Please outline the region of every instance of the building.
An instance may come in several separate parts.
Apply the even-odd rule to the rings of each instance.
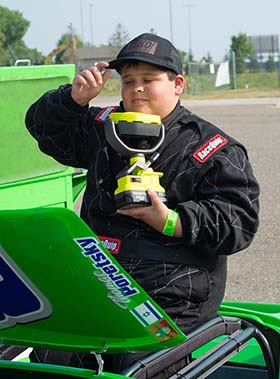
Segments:
[[[75,51],[75,59],[78,72],[84,69],[93,65],[97,62],[102,61],[109,61],[115,58],[119,50],[120,49],[112,46],[101,46],[99,47],[87,47],[77,48]],[[69,63],[69,51],[66,51],[63,57],[63,63]]]

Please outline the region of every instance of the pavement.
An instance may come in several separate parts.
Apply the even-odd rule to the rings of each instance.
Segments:
[[[247,147],[251,163],[261,188],[260,202],[261,206],[260,219],[260,226],[255,239],[249,248],[229,257],[228,262],[228,277],[225,300],[234,301],[249,301],[269,303],[280,303],[280,166],[279,162],[280,154],[280,98],[274,97],[266,98],[221,99],[205,99],[201,100],[193,99],[181,100],[188,109],[212,122],[240,141]],[[118,104],[119,98],[113,97],[111,98],[98,98],[94,103],[101,106]]]
[[[248,150],[250,160],[261,189],[260,204],[261,208],[260,215],[260,226],[255,239],[249,248],[229,257],[228,262],[228,277],[225,300],[236,301],[250,301],[276,303],[280,303],[280,196],[280,167],[279,163],[280,123],[280,98],[253,98],[251,99],[235,99],[183,101],[183,104],[195,113],[211,121],[244,144]]]

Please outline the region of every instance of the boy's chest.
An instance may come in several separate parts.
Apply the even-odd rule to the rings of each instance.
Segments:
[[[160,179],[160,184],[165,188],[167,195],[173,198],[178,196],[177,186],[179,182],[180,193],[183,193],[182,186],[186,188],[191,186],[192,179],[185,181],[184,178],[188,172],[192,171],[193,166],[189,157],[192,153],[195,140],[192,133],[186,133],[180,134],[175,131],[169,134],[159,150],[159,156],[151,166],[154,172],[160,172],[164,174]],[[117,178],[119,174],[130,168],[130,162],[129,157],[123,157],[117,153],[103,140],[94,138],[90,147],[90,166],[88,172],[88,178],[91,183],[91,189],[98,190],[113,195],[117,187]],[[149,157],[146,155],[145,160],[147,161]],[[186,191],[191,192],[190,188]],[[189,143],[191,139],[193,143]]]

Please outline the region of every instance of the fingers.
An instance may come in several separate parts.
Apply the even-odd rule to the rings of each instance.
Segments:
[[[94,67],[97,67],[99,71],[100,70],[102,72],[104,72],[104,68],[105,70],[109,65],[109,63],[104,61],[99,61],[101,62],[96,62],[94,65]]]
[[[89,68],[80,72],[77,76],[77,78],[78,82],[84,85],[87,85],[90,89],[90,87],[94,87],[95,88],[102,85],[103,83],[103,79],[101,71],[95,66],[93,66]]]
[[[153,206],[159,206],[163,203],[162,202],[155,192],[151,189],[148,189],[147,191],[150,198],[151,202]]]
[[[90,67],[80,72],[75,78],[73,82],[71,95],[74,100],[80,105],[86,105],[92,99],[97,96],[104,86],[110,75],[111,71],[104,69],[110,65],[106,62],[99,62],[94,66]]]
[[[117,213],[124,215],[127,215],[136,218],[138,218],[146,214],[147,210],[147,208],[146,206],[142,206],[140,207],[133,207],[122,209],[117,210]],[[152,203],[151,206],[153,206],[153,201],[156,201],[154,200],[152,201],[149,191],[151,191],[152,190],[147,190],[148,193]],[[153,192],[152,196],[153,195],[157,195]]]
[[[151,200],[151,205],[149,206],[137,207],[125,209],[121,209],[117,210],[117,213],[135,218],[136,219],[140,219],[145,222],[151,226],[155,229],[161,231],[163,226],[167,215],[168,209],[166,206],[157,195],[153,190],[147,190]]]
[[[100,61],[102,62],[96,62],[95,65],[88,68],[82,71],[78,74],[76,78],[76,82],[82,85],[86,85],[90,87],[96,87],[104,84],[104,79],[106,79],[107,80],[110,75],[110,70],[105,70],[109,65],[109,63],[104,61]]]
[[[151,207],[154,209],[158,209],[162,207],[163,204],[161,200],[153,190],[149,189],[147,191],[151,201],[151,205],[147,207],[145,206],[137,207],[133,207],[125,209],[121,209],[117,210],[117,212],[124,215],[128,215],[137,218],[135,217],[140,217],[147,214],[151,209]]]
[[[142,207],[134,207],[122,209],[118,209],[117,212],[119,214],[121,214],[126,216],[130,216],[136,218],[141,218],[144,212],[145,214],[145,209],[146,207],[142,206],[144,207],[140,206]]]

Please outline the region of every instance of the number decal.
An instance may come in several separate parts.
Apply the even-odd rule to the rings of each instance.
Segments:
[[[53,312],[50,304],[46,298],[30,280],[5,251],[0,246],[0,329],[7,328],[15,325],[18,323],[26,323],[47,317]]]

